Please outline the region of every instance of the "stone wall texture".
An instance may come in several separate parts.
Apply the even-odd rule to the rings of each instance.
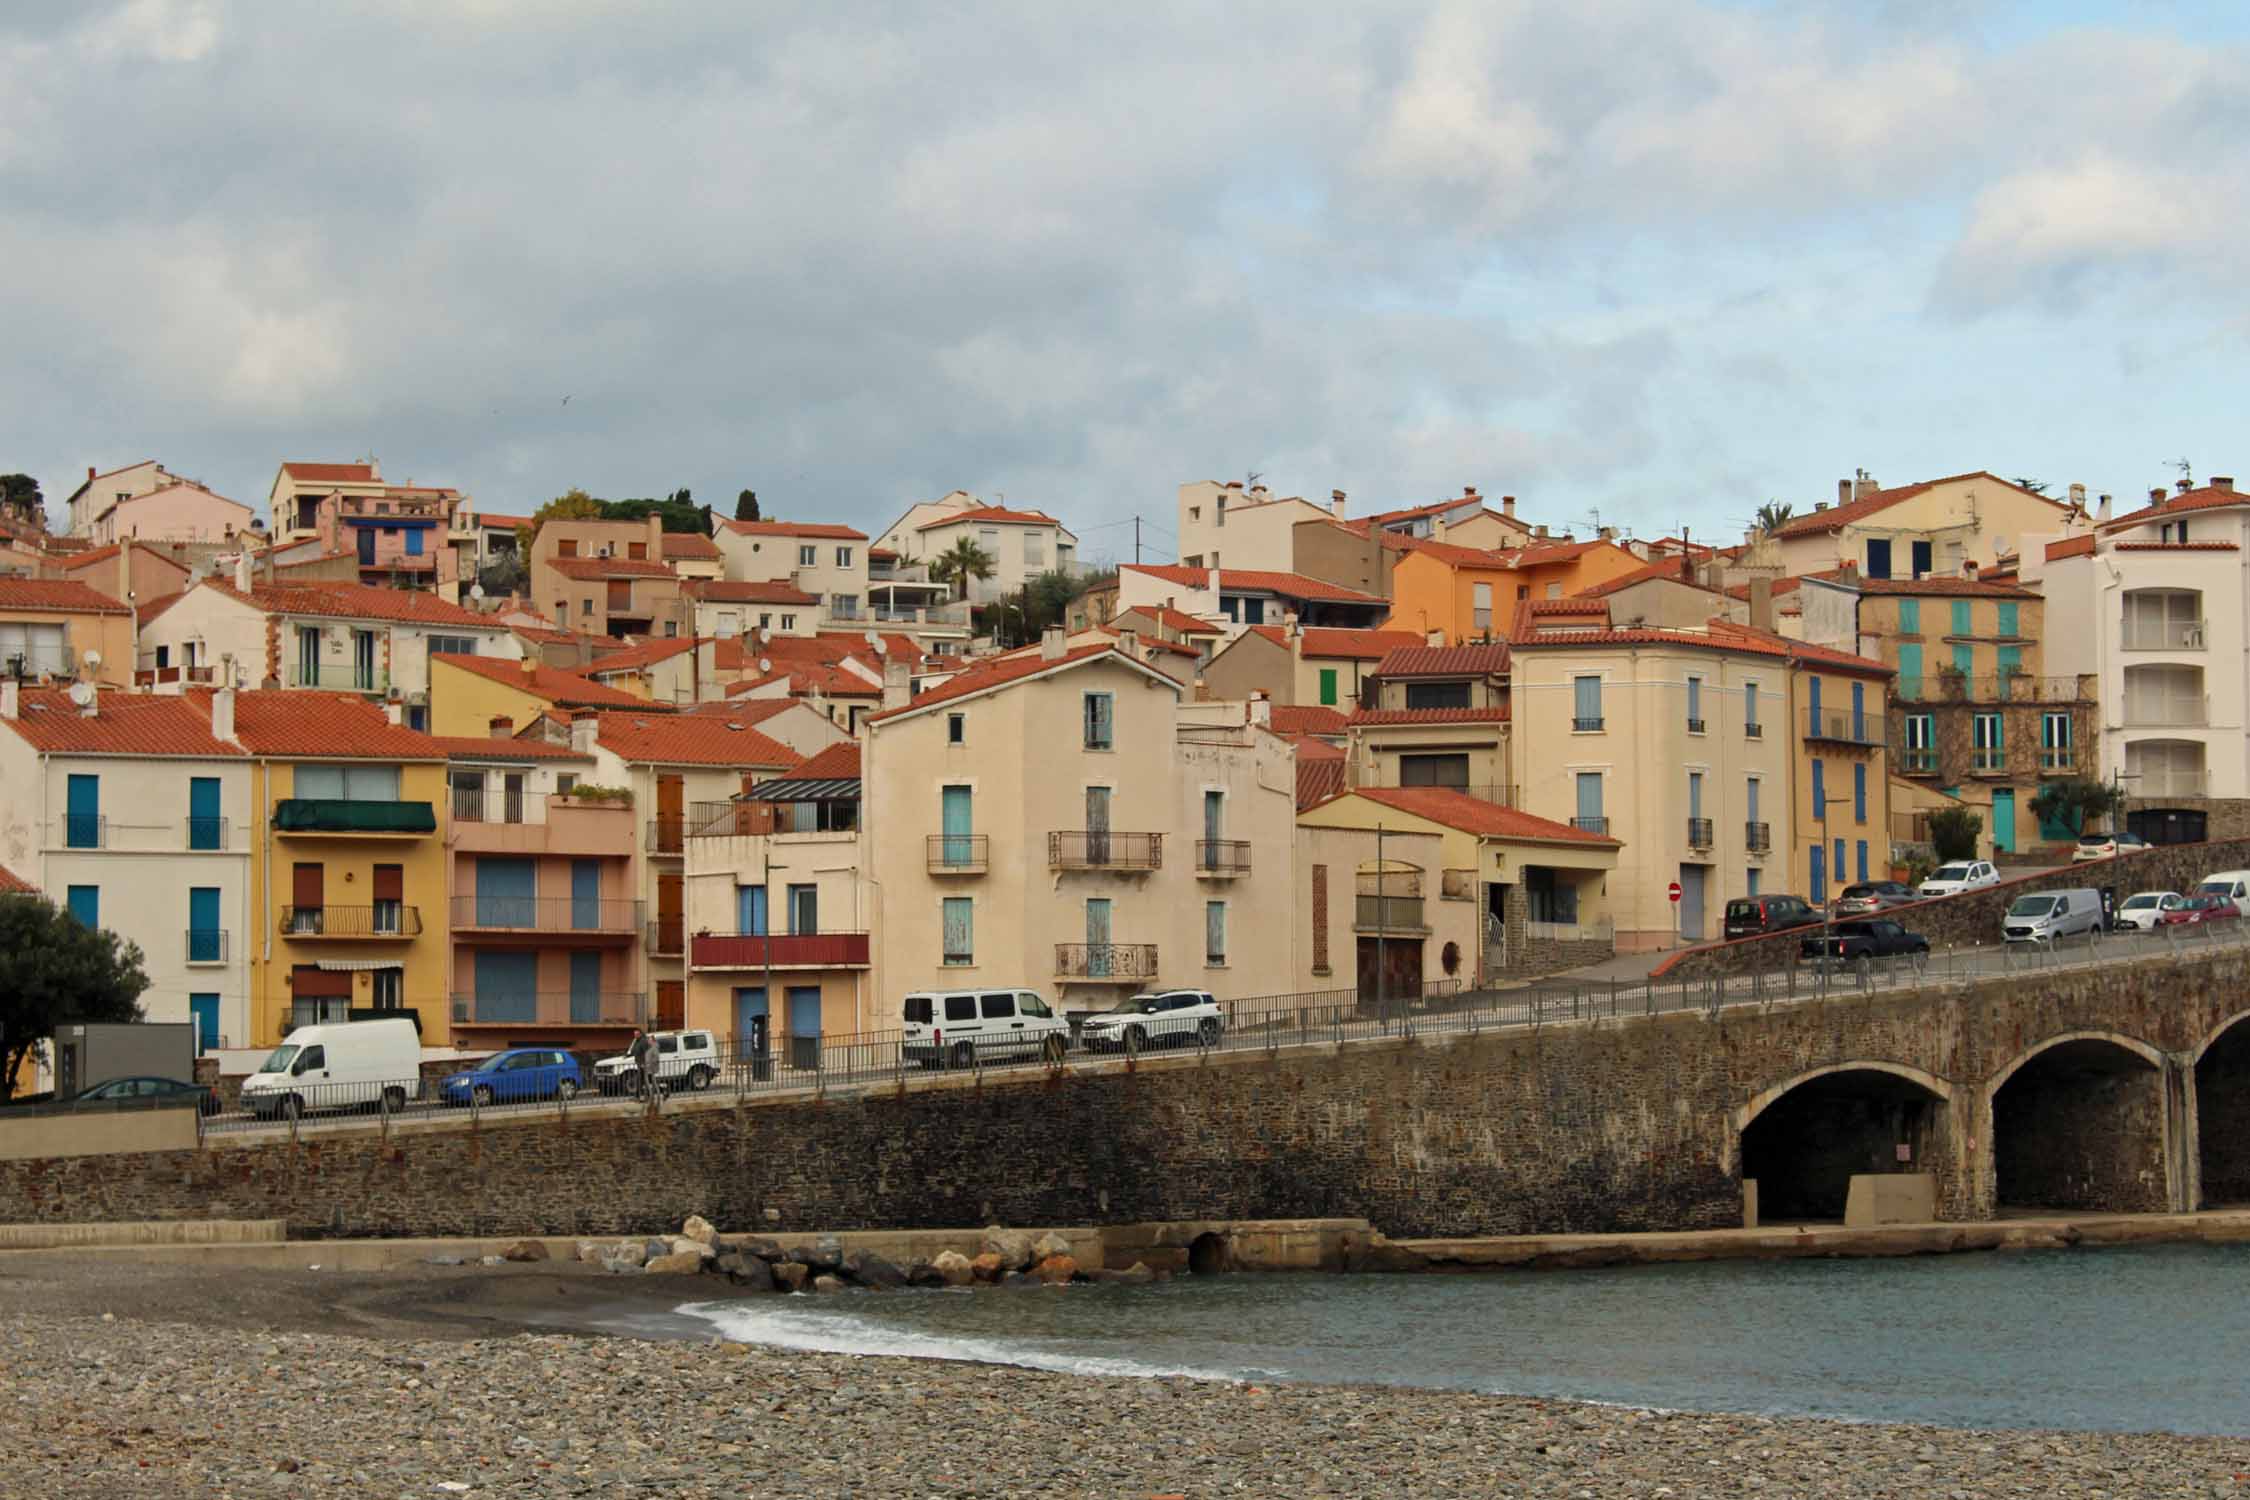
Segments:
[[[2246,1161],[2239,1134],[2211,1154],[2198,1122],[2250,1120],[2250,1070],[2234,1050],[2206,1048],[2250,1009],[2250,960],[2226,950],[1908,992],[1515,1029],[1202,1056],[1189,1053],[1054,1072],[920,1077],[875,1093],[733,1104],[698,1099],[654,1117],[602,1115],[319,1136],[254,1145],[0,1164],[0,1222],[277,1217],[297,1236],[652,1232],[699,1212],[729,1228],[788,1231],[1362,1215],[1395,1237],[1711,1227],[1740,1222],[1743,1136],[1776,1101],[1815,1121],[1796,1157],[1784,1132],[1765,1139],[1776,1181],[1876,1168],[1906,1143],[1909,1169],[1933,1173],[1946,1218],[1989,1218],[1997,1207],[2192,1208],[2208,1161],[2231,1192]]]

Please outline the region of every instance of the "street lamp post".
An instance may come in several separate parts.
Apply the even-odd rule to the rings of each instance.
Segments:
[[[1822,973],[1826,973],[1830,967],[1834,897],[1821,901],[1822,929],[1820,953]],[[1828,834],[1827,808],[1853,801],[1850,797],[1828,798],[1824,796],[1816,807],[1820,828],[1820,851],[1824,860],[1832,850]],[[1840,870],[1831,873],[1840,879]]]

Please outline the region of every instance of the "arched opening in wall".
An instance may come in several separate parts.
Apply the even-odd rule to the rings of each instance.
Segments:
[[[1910,1078],[1876,1068],[1848,1068],[1810,1078],[1768,1103],[1742,1130],[1741,1176],[1757,1182],[1759,1219],[1762,1224],[1843,1221],[1851,1176],[1858,1174],[1931,1170],[1943,1156],[1940,1145],[1946,1119],[1944,1101],[1931,1089]]]
[[[1199,1235],[1191,1242],[1188,1252],[1188,1270],[1195,1275],[1219,1274],[1228,1268],[1226,1247],[1223,1238],[1215,1232],[1206,1232]]]
[[[2236,1018],[2207,1045],[2195,1069],[2202,1205],[2208,1207],[2250,1204],[2250,1023],[2250,1016]]]
[[[1995,1174],[1995,1207],[2002,1211],[2162,1212],[2169,1206],[2164,1151],[2165,1123],[2161,1073],[2152,1060],[2120,1042],[2102,1037],[2073,1037],[2037,1051],[2006,1076],[1992,1096],[1992,1145]]]

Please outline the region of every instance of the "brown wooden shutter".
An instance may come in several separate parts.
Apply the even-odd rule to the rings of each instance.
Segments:
[[[292,967],[292,993],[298,998],[350,998],[352,991],[352,975],[347,972],[328,972],[311,965],[297,965]]]
[[[575,558],[578,554],[578,542],[574,539],[559,539],[557,545],[557,556],[565,558]]]
[[[295,863],[293,871],[292,904],[300,908],[319,908],[324,906],[324,865],[317,863]]]
[[[372,899],[378,901],[403,901],[403,867],[398,865],[379,865],[373,866]]]

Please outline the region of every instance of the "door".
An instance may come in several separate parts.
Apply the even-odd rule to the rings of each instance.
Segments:
[[[189,813],[189,849],[200,851],[215,851],[224,847],[221,807],[221,781],[217,778],[197,777],[190,780]]]
[[[215,993],[190,993],[189,1006],[195,1034],[198,1055],[216,1049],[220,1044],[219,1023],[219,995]]]
[[[744,936],[767,934],[767,889],[763,886],[744,885],[737,888],[737,932]]]
[[[1851,686],[1852,720],[1852,737],[1855,742],[1864,743],[1866,738],[1865,689],[1863,683],[1854,681]]]
[[[67,779],[66,846],[70,848],[99,848],[103,843],[100,812],[99,779],[97,775],[71,774]]]
[[[941,789],[941,862],[947,866],[973,864],[973,790],[966,786],[946,786]]]
[[[1684,864],[1679,867],[1679,881],[1681,888],[1681,899],[1679,905],[1679,934],[1685,941],[1699,941],[1703,935],[1704,913],[1704,881],[1707,870],[1705,866]]]
[[[523,858],[479,857],[476,862],[476,926],[490,928],[527,928],[533,925],[536,895],[536,865],[533,859]]]
[[[376,538],[372,527],[361,526],[356,529],[357,556],[359,565],[363,567],[373,566],[376,560]]]
[[[301,625],[297,631],[298,686],[315,687],[320,686],[320,658],[322,634],[319,627]]]
[[[474,964],[475,1018],[478,1022],[531,1023],[537,1021],[537,954],[529,952],[476,951]]]
[[[678,1030],[684,1025],[685,994],[684,980],[662,980],[656,984],[656,1009],[655,1030]]]
[[[1372,1008],[1379,1002],[1390,1009],[1420,995],[1422,976],[1422,939],[1383,939],[1361,935],[1357,940],[1358,1001],[1362,1009]]]
[[[819,932],[817,893],[817,886],[810,884],[792,884],[787,889],[789,932],[810,934]]]
[[[755,987],[739,987],[734,990],[735,1004],[735,1041],[740,1052],[755,1057],[766,1052],[768,1007],[767,992],[763,986]]]
[[[1583,830],[1595,832],[1607,832],[1603,813],[1603,790],[1601,772],[1577,773],[1576,780],[1576,826]]]
[[[1214,870],[1226,867],[1220,844],[1224,836],[1224,810],[1225,796],[1222,791],[1206,790],[1203,796],[1203,835],[1205,842],[1205,868]]]
[[[2015,794],[2013,788],[1995,788],[1992,795],[1992,817],[1995,851],[2017,852]]]
[[[1107,787],[1088,787],[1085,791],[1085,803],[1087,862],[1093,865],[1103,865],[1109,862],[1109,844],[1111,797],[1111,789]]]
[[[1892,557],[1892,542],[1885,538],[1869,538],[1866,543],[1866,577],[1886,580],[1891,577]]]
[[[657,887],[657,952],[668,955],[681,953],[684,939],[684,879],[678,872],[659,875]]]
[[[378,933],[397,934],[403,932],[403,865],[378,864],[372,867],[370,887],[373,904],[371,930]]]
[[[221,892],[219,888],[197,887],[188,891],[188,961],[192,963],[215,963],[224,960],[220,910]]]
[[[1932,569],[1933,559],[1931,542],[1924,540],[1911,542],[1911,561],[1912,577],[1918,579],[1928,575]]]
[[[373,631],[358,630],[354,632],[354,687],[363,692],[375,690],[376,685],[376,639]]]
[[[660,775],[657,780],[657,813],[656,850],[662,853],[680,853],[684,845],[684,779],[677,775]]]
[[[1824,904],[1827,898],[1825,871],[1825,851],[1816,843],[1810,848],[1809,875],[1810,901],[1816,905]]]
[[[1091,977],[1108,977],[1112,971],[1111,934],[1111,901],[1106,898],[1090,898],[1085,903],[1087,956],[1086,972]]]
[[[600,875],[601,862],[597,859],[582,858],[571,861],[571,904],[572,928],[581,931],[598,930],[601,926]]]
[[[600,953],[591,951],[574,951],[569,957],[570,1001],[570,1019],[575,1024],[593,1024],[602,1020],[601,984],[602,961]]]
[[[786,997],[790,1044],[790,1067],[816,1070],[820,1065],[822,1015],[821,1006],[821,991],[818,986],[788,987]]]

